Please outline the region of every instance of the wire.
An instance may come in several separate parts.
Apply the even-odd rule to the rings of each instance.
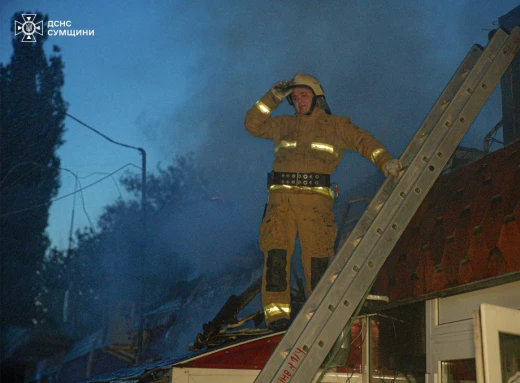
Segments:
[[[114,178],[113,174],[108,173],[104,172],[93,172],[95,173],[90,173],[89,175],[82,177],[77,177],[76,182],[78,184],[79,184],[81,190],[81,183],[78,178],[84,178],[84,179],[92,176],[96,174],[101,174],[110,176],[118,192],[121,199],[123,198],[121,191],[119,187],[119,186]],[[83,210],[88,220],[91,227],[93,226],[89,216],[86,210],[85,201],[83,193],[82,194],[81,192],[80,197],[82,204]],[[131,165],[139,169],[142,169],[140,168],[134,164],[130,163],[129,165]]]
[[[353,369],[350,375],[345,382],[346,383],[352,382],[351,381],[352,379],[354,374],[354,370]]]
[[[23,165],[30,164],[31,164],[43,167],[47,167],[47,166],[39,164],[35,162],[31,161],[26,161],[18,164],[9,170],[2,180],[0,182],[0,187],[2,186],[4,182],[6,182],[7,179],[11,172],[12,172],[17,168]],[[20,175],[20,177],[16,180],[14,182],[10,187],[14,186],[20,179],[27,175],[35,169],[31,168],[27,173]]]
[[[15,214],[17,214],[51,204],[58,201],[81,192],[99,183],[108,178],[127,167],[132,166],[137,167],[135,164],[129,163],[125,165],[110,173],[106,176],[86,186],[81,188],[78,190],[73,192],[57,198],[45,203],[40,204],[30,207],[6,213],[0,215],[0,217],[3,217]],[[67,168],[62,170],[68,170]]]
[[[495,138],[499,129],[504,126],[503,125],[503,120],[500,120],[487,134],[484,140],[483,144],[484,148],[483,148],[485,152],[489,152],[490,150],[491,144],[489,143],[497,142],[503,145],[504,143],[500,141]]]
[[[84,196],[82,192],[80,192],[80,197],[82,205],[83,210],[91,227],[93,226],[89,216],[86,209]],[[74,199],[77,192],[76,186],[77,188],[78,184],[81,191],[82,190],[82,186],[81,183],[77,177],[76,179],[76,183],[75,188]]]
[[[78,192],[80,192],[97,184],[110,177],[127,167],[132,166],[137,168],[139,169],[141,168],[132,163],[127,163],[127,164],[121,167],[110,173],[105,173],[108,174],[104,177],[80,189],[76,192],[76,191],[57,198],[53,200],[49,201],[52,203],[60,200],[70,196]]]
[[[334,343],[337,345],[329,352],[329,358],[327,362],[324,366],[320,375],[316,381],[316,383],[321,383],[325,375],[330,369],[334,360],[339,352],[342,344],[351,334],[351,328],[353,324],[357,318],[372,287],[373,282],[370,287],[358,305],[358,306],[347,323],[345,327],[350,326],[349,331],[339,338],[339,342]],[[352,344],[362,335],[363,331],[362,329],[360,333],[351,343]],[[362,341],[361,345],[364,345],[365,338],[362,337]],[[353,370],[351,376],[348,378],[347,383],[352,377],[354,372]]]
[[[109,175],[109,173],[103,172],[94,172],[82,177],[78,177],[81,179],[85,179],[94,175]],[[112,174],[111,177],[114,183],[114,185],[118,191],[120,197],[123,198],[120,188],[118,184],[114,178]],[[131,164],[139,169],[141,169],[142,168],[135,166],[137,165]]]
[[[93,131],[99,135],[100,135],[109,141],[115,144],[125,147],[135,149],[141,151],[144,149],[137,147],[121,143],[114,140],[110,138],[96,129],[90,126],[84,122],[73,116],[68,113],[65,113],[65,115],[71,118],[82,125]]]
[[[82,207],[90,226],[93,227],[92,222],[86,208],[83,193],[77,189],[78,184],[81,190],[81,184],[78,175],[74,172],[66,168],[54,167],[50,167],[62,171],[67,171],[75,177],[75,193],[79,192],[82,203]],[[8,176],[13,170],[22,165],[30,164],[34,166],[31,170],[27,172],[19,178],[12,184],[8,187],[13,187],[23,177],[27,175],[34,169],[38,167],[45,168],[49,167],[35,162],[26,161],[17,165],[11,169],[6,175],[2,181],[2,184],[8,177]],[[73,226],[75,211],[75,206],[76,194],[74,194],[73,208],[72,213],[70,230],[69,237],[69,253],[72,239],[72,234]]]
[[[14,187],[18,181],[22,178],[27,175],[31,172],[36,168],[49,168],[66,171],[72,174],[75,178],[77,183],[79,182],[79,178],[77,174],[69,169],[45,165],[32,161],[26,161],[21,163],[20,163],[15,166],[11,169],[9,171],[5,176],[3,180],[0,182],[0,186],[6,181],[10,173],[14,171],[17,168],[23,165],[33,165],[33,168],[32,168],[24,174],[19,177],[13,184],[9,185],[6,189]]]
[[[56,149],[62,144],[60,141],[61,133],[56,138],[56,131],[53,129],[46,129],[44,125],[38,132],[32,140],[28,141],[24,140],[21,138],[15,137],[11,145],[22,148],[21,154],[24,158],[29,156],[34,159],[34,162],[41,162],[45,163],[50,161],[56,159],[55,154]],[[40,143],[44,141],[48,141],[50,136],[52,136],[50,139],[53,143],[53,149],[51,157],[49,157],[49,152],[41,147]],[[15,185],[27,173],[15,181]]]
[[[72,248],[73,227],[74,226],[75,206],[76,198],[76,194],[74,194],[72,208],[71,220],[70,224],[69,235],[69,241],[68,246],[67,255],[70,256]],[[75,187],[75,191],[77,191],[77,188],[78,184],[76,181]],[[90,220],[89,218],[87,214],[87,217],[90,224]]]

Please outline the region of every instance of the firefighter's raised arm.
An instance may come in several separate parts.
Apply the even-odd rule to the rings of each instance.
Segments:
[[[252,135],[263,138],[271,139],[273,138],[272,129],[273,118],[271,116],[272,111],[277,108],[278,105],[282,103],[284,98],[292,92],[292,81],[282,81],[274,84],[270,90],[247,111],[245,119],[245,127]]]

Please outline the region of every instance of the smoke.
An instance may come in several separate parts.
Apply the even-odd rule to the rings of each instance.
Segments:
[[[298,72],[305,72],[320,78],[333,113],[350,117],[354,123],[381,140],[396,158],[400,155],[474,42],[486,46],[488,29],[497,27],[492,23],[516,5],[512,0],[499,9],[483,1],[458,1],[421,2],[420,1],[334,1],[305,4],[295,1],[281,3],[276,1],[252,2],[229,1],[222,3],[210,1],[171,6],[159,20],[163,33],[172,39],[177,60],[185,65],[185,77],[173,94],[172,109],[152,118],[144,112],[137,121],[158,148],[166,153],[181,148],[194,152],[207,191],[220,199],[184,206],[173,214],[169,229],[174,234],[171,240],[182,260],[194,266],[196,273],[239,273],[239,266],[251,261],[241,253],[256,241],[266,197],[266,173],[271,170],[273,155],[272,142],[250,136],[244,128],[244,113],[277,81],[290,79]],[[347,194],[343,201],[373,193],[369,179],[383,180],[375,167],[356,153],[347,153],[333,178]],[[479,148],[484,135],[500,118],[500,100],[495,94],[490,101],[490,114],[477,121],[464,140]],[[293,114],[292,109],[284,102],[275,113]]]
[[[206,1],[195,6],[177,6],[164,13],[165,32],[176,41],[190,42],[185,92],[174,92],[180,98],[165,119],[164,128],[159,134],[163,147],[177,147],[183,143],[196,151],[197,160],[210,189],[232,204],[232,211],[210,223],[214,228],[223,226],[239,228],[242,224],[258,227],[267,194],[265,190],[266,173],[271,170],[272,142],[249,136],[243,125],[244,113],[277,81],[290,79],[298,71],[314,74],[321,80],[333,113],[349,116],[354,123],[367,130],[383,142],[394,156],[399,156],[473,43],[487,44],[487,29],[494,28],[493,22],[515,4],[498,11],[484,1],[442,2],[431,3],[408,1],[379,2],[343,1],[304,4],[294,1],[281,3],[274,1],[247,3],[236,1],[221,3]],[[378,172],[372,165],[355,153],[348,153],[334,176],[342,188],[349,188]],[[471,142],[478,144],[500,115],[485,121],[477,132],[470,131]],[[285,102],[275,113],[294,113]],[[254,240],[251,230],[244,230],[243,235]],[[185,212],[193,217],[200,214]],[[499,110],[495,101],[494,110]]]

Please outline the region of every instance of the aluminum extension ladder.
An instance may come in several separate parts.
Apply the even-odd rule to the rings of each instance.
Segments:
[[[307,383],[312,381],[329,352],[344,328],[350,328],[356,308],[361,304],[383,264],[430,189],[519,49],[520,43],[520,27],[516,26],[509,35],[505,30],[498,29],[485,49],[478,45],[472,47],[400,158],[406,170],[398,181],[393,177],[387,178],[352,232],[334,258],[331,264],[256,379],[254,383],[277,382]]]

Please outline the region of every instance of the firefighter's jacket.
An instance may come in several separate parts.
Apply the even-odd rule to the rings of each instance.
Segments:
[[[334,172],[341,160],[345,150],[351,150],[356,151],[372,162],[382,171],[384,166],[392,157],[386,150],[383,144],[367,132],[354,125],[349,118],[327,113],[322,109],[315,107],[312,115],[305,115],[297,114],[293,116],[285,115],[273,117],[269,114],[281,103],[269,90],[246,114],[245,121],[245,127],[252,135],[263,138],[272,139],[274,143],[274,154],[273,171],[278,172],[297,172],[330,174]],[[279,188],[280,191],[294,191],[313,192],[312,188],[296,187],[291,190],[287,188]]]

